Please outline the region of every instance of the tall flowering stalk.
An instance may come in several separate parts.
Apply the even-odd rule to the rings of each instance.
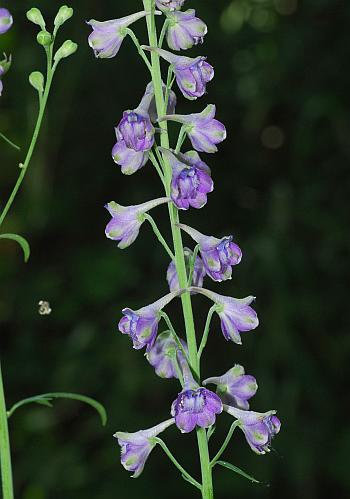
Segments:
[[[237,426],[242,430],[249,445],[258,454],[263,454],[270,450],[271,439],[279,432],[280,423],[274,411],[259,413],[249,410],[249,400],[258,389],[254,376],[246,375],[243,366],[236,365],[224,375],[211,377],[201,382],[201,360],[207,341],[214,312],[220,317],[223,336],[226,340],[242,345],[241,333],[255,329],[258,325],[257,314],[251,306],[254,296],[240,299],[223,296],[202,287],[205,276],[217,283],[231,278],[233,267],[241,262],[242,253],[232,236],[218,237],[208,236],[180,222],[180,211],[202,208],[207,202],[207,197],[214,187],[210,168],[198,153],[216,153],[218,145],[226,138],[226,128],[216,117],[216,107],[210,103],[203,111],[186,115],[175,114],[176,97],[173,90],[175,80],[181,95],[190,100],[196,100],[206,93],[207,86],[214,76],[214,69],[203,55],[193,58],[168,51],[162,48],[165,38],[171,51],[186,50],[203,42],[207,31],[205,23],[197,17],[194,10],[180,11],[186,0],[143,0],[143,11],[119,20],[101,22],[89,21],[94,30],[88,39],[98,58],[112,58],[126,36],[130,36],[150,72],[151,80],[139,105],[134,111],[125,111],[116,131],[117,141],[113,148],[112,157],[123,173],[131,175],[151,162],[158,172],[166,197],[135,206],[123,207],[112,202],[107,205],[112,218],[106,229],[107,237],[119,241],[119,248],[125,248],[136,240],[142,223],[147,220],[170,258],[167,277],[171,293],[136,311],[126,308],[119,323],[119,332],[129,335],[136,350],[146,347],[146,357],[161,378],[178,378],[181,388],[170,408],[171,419],[152,428],[134,433],[116,432],[122,451],[121,462],[126,469],[134,472],[134,477],[139,476],[152,449],[158,443],[186,480],[200,491],[203,499],[214,499],[212,471],[215,465],[222,465],[254,481],[254,479],[238,468],[220,460]],[[158,435],[173,424],[183,433],[196,431],[201,469],[201,482],[197,480],[184,469]],[[235,419],[220,450],[211,459],[208,444],[216,420],[224,410]],[[192,296],[202,294],[212,301],[202,338],[199,343],[192,308]],[[164,309],[177,295],[181,296],[182,307],[187,341],[179,337]],[[172,244],[168,243],[161,234],[155,221],[147,211],[152,208],[167,203],[172,235]],[[147,24],[148,42],[142,46],[130,27],[131,23],[144,18]],[[170,144],[168,129],[170,120],[180,124],[179,136],[176,144]],[[196,244],[193,251],[183,246],[182,231],[188,234]],[[155,19],[160,13],[166,17],[159,36]],[[168,63],[167,78],[162,78],[161,59]],[[195,150],[183,149],[187,137]],[[158,334],[160,324],[163,319],[167,330]],[[216,393],[203,385],[216,384]]]
[[[52,33],[48,31],[44,17],[38,8],[31,8],[27,13],[27,19],[39,27],[36,39],[39,45],[44,49],[46,57],[46,76],[39,71],[33,71],[29,76],[29,83],[36,90],[38,97],[38,113],[32,136],[22,162],[19,163],[19,174],[14,186],[6,202],[0,210],[0,243],[5,239],[17,242],[21,247],[24,253],[24,260],[28,261],[30,254],[30,246],[26,239],[17,234],[2,232],[2,227],[13,205],[29,167],[39,137],[49,95],[55,73],[61,61],[75,53],[78,47],[76,43],[68,39],[55,51],[55,44],[59,29],[73,14],[73,9],[65,5],[59,9],[54,20]],[[85,403],[95,408],[101,416],[102,424],[106,423],[106,414],[104,408],[97,402],[89,397],[78,394],[61,392],[47,393],[24,399],[16,403],[9,409],[6,405],[3,379],[0,361],[0,456],[2,495],[3,499],[14,499],[14,494],[10,445],[10,439],[8,421],[16,410],[25,405],[35,403],[50,406],[53,399],[62,398],[74,399]],[[0,8],[0,36],[4,35],[12,26],[13,20],[11,13],[6,8]],[[4,55],[4,59],[0,61],[0,97],[3,90],[2,76],[10,69],[12,58]],[[21,152],[21,149],[0,131],[0,137],[10,146]]]

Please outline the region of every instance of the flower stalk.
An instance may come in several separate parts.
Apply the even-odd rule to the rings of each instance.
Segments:
[[[181,296],[186,332],[186,336],[189,353],[189,360],[191,368],[195,375],[199,378],[199,368],[197,344],[190,292],[186,292]],[[175,252],[175,264],[178,275],[180,288],[186,288],[188,280],[186,269],[181,231],[178,226],[179,220],[179,216],[178,211],[173,204],[169,204],[169,213]],[[204,428],[197,428],[197,438],[201,465],[202,479],[202,495],[203,499],[213,499],[213,491],[212,476],[206,432]],[[159,56],[156,52],[152,51],[151,55],[152,75],[158,116],[163,116],[166,109],[166,104],[163,94],[161,72]],[[158,43],[157,36],[154,11],[155,11],[155,0],[144,0],[144,10],[151,12],[151,16],[147,16],[147,22],[149,41],[150,47],[158,47]],[[164,174],[166,186],[166,195],[170,196],[170,188],[172,173],[169,162],[165,156],[163,160],[164,168]],[[163,121],[159,123],[162,133],[160,135],[161,146],[166,149],[170,148],[167,122]]]

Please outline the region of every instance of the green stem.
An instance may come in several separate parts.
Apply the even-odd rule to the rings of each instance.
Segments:
[[[139,42],[136,36],[133,31],[129,28],[126,28],[125,31],[126,34],[128,34],[134,43],[140,56],[141,56],[145,63],[151,74],[152,72],[152,67],[144,51],[141,47]]]
[[[3,383],[1,368],[1,362],[0,364],[0,452],[1,474],[2,485],[3,499],[13,499],[14,497],[12,477],[11,454],[10,447],[8,425]]]
[[[16,149],[16,150],[20,150],[20,147],[18,146],[4,135],[4,134],[0,132],[0,137],[12,147]]]
[[[150,153],[149,157],[157,172],[165,188],[165,182],[163,173],[159,164],[156,157],[155,156],[151,150]],[[157,147],[155,150],[157,151]]]
[[[158,444],[159,444],[165,453],[182,474],[186,477],[188,481],[201,490],[201,485],[183,468],[173,455],[163,440],[155,436],[154,441]]]
[[[189,358],[191,369],[198,379],[200,370],[197,355],[197,344],[190,292],[185,292],[181,296],[186,332],[186,336],[189,354]],[[186,289],[188,280],[185,262],[181,231],[177,224],[179,223],[179,216],[178,211],[171,202],[168,206],[174,244],[175,254],[175,263],[179,281],[180,288]],[[207,437],[204,429],[198,427],[197,432],[197,438],[199,450],[203,485],[201,489],[203,499],[213,499],[212,471],[210,465]],[[162,79],[159,55],[155,52],[151,51],[152,77],[158,116],[162,116],[165,108],[165,103],[162,86]],[[155,0],[143,0],[144,10],[152,14],[146,18],[147,24],[149,43],[151,47],[158,47],[157,32],[155,22]],[[158,124],[163,132],[160,135],[162,148],[170,149],[167,121],[163,121]],[[170,196],[170,189],[172,174],[171,166],[165,157],[164,160],[164,174],[166,185],[166,195]]]
[[[150,224],[157,238],[164,248],[172,260],[175,260],[175,257],[161,233],[156,223],[152,217],[147,213],[145,214],[144,215],[144,219],[147,220]]]
[[[190,270],[188,280],[188,287],[192,286],[192,282],[195,266],[196,261],[197,257],[200,247],[201,246],[197,245],[196,246],[193,253],[190,266]]]
[[[223,453],[226,449],[232,437],[235,430],[239,423],[240,422],[236,421],[234,422],[233,422],[227,435],[220,449],[211,462],[210,465],[213,468]]]
[[[204,331],[201,343],[198,352],[198,360],[200,361],[201,356],[205,347],[206,346],[211,323],[212,317],[214,313],[217,309],[217,305],[215,303],[210,309],[208,313]]]
[[[21,171],[16,183],[10,196],[0,216],[0,226],[2,225],[9,211],[20,188],[26,174],[36,145],[40,130],[51,86],[54,73],[56,68],[54,64],[52,68],[52,54],[53,46],[51,45],[47,52],[47,78],[43,97],[39,109],[38,117],[36,123],[33,134],[25,160],[21,167]]]
[[[186,136],[185,126],[183,124],[182,126],[179,133],[177,144],[175,149],[175,153],[179,153],[180,152]]]
[[[163,48],[162,47],[167,30],[168,29],[169,21],[167,18],[164,22],[160,35],[159,40],[159,45],[158,43],[159,48]]]
[[[181,341],[176,332],[168,315],[164,311],[160,311],[160,315],[165,321],[168,327],[170,332],[173,336],[179,348],[187,361],[188,361],[188,357],[186,352],[181,342]]]

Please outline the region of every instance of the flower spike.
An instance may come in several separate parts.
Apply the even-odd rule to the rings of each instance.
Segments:
[[[171,64],[172,64],[177,83],[184,97],[190,100],[194,100],[204,95],[206,91],[206,86],[214,77],[214,70],[212,66],[206,62],[206,57],[200,56],[193,58],[182,56],[178,56],[162,49],[146,46],[142,46],[146,50],[153,51],[157,53]]]
[[[108,203],[105,207],[109,212],[112,217],[106,228],[105,233],[108,238],[119,242],[118,247],[121,249],[125,249],[133,243],[137,237],[141,226],[145,220],[143,215],[150,210],[162,204],[169,202],[169,198],[160,198],[137,205],[125,207],[114,202]]]
[[[136,478],[140,476],[144,468],[146,462],[151,452],[156,445],[154,438],[156,437],[166,429],[175,423],[174,419],[172,418],[163,422],[158,425],[146,430],[140,430],[134,433],[120,432],[116,432],[113,436],[117,439],[121,449],[121,463],[126,470],[133,472],[132,478]]]
[[[188,136],[191,141],[193,148],[200,152],[214,153],[218,151],[217,144],[220,143],[226,139],[227,135],[225,126],[219,121],[215,119],[216,109],[216,105],[210,104],[201,113],[197,113],[186,115],[167,115],[162,117],[159,121],[165,120],[179,122],[183,125]]]
[[[222,332],[226,340],[230,340],[237,344],[241,345],[242,343],[240,333],[250,331],[256,328],[259,324],[256,312],[249,305],[254,301],[255,297],[251,296],[242,299],[238,299],[221,295],[203,288],[191,287],[187,289],[204,295],[213,301],[219,307],[216,311],[221,320],[221,326]]]

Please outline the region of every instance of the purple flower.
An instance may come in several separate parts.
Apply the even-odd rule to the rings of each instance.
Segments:
[[[13,23],[13,19],[11,13],[5,8],[0,8],[0,35],[5,33],[12,27]]]
[[[200,152],[214,153],[218,151],[216,144],[220,143],[225,140],[227,135],[225,126],[219,121],[215,119],[216,109],[216,105],[210,104],[200,113],[196,113],[187,115],[166,115],[160,119],[174,121],[184,124],[185,130],[195,149]]]
[[[198,255],[195,261],[194,268],[191,285],[198,287],[202,287],[204,278],[206,274],[206,271],[202,260]],[[177,273],[175,264],[172,260],[168,267],[166,276],[169,286],[171,292],[178,291],[180,287]],[[188,248],[184,248],[184,253],[187,275],[189,275],[190,265],[192,261],[193,257],[193,252]]]
[[[215,423],[216,415],[222,412],[223,406],[220,398],[213,392],[202,387],[194,389],[186,389],[179,394],[176,400],[172,403],[171,413],[175,418],[175,422],[182,433],[187,433],[192,431],[197,425],[203,428],[207,428],[211,426]]]
[[[215,281],[220,282],[232,278],[232,267],[240,263],[242,257],[242,253],[239,247],[232,241],[233,237],[231,236],[227,236],[220,239],[211,236],[207,236],[188,226],[183,224],[178,225],[186,232],[199,244],[201,256],[208,275]]]
[[[213,392],[205,388],[199,386],[194,379],[190,368],[185,359],[181,356],[180,361],[184,383],[183,390],[179,393],[177,398],[173,403],[171,409],[171,414],[175,419],[176,424],[183,434],[190,432],[197,426],[207,428],[215,423],[216,415],[221,413],[223,409],[223,405],[220,398]]]
[[[174,154],[169,150],[162,148],[162,152],[169,162],[172,169],[171,198],[178,209],[188,210],[190,206],[198,209],[203,207],[207,202],[207,194],[213,191],[214,185],[210,175],[210,169],[201,159],[196,151],[191,151],[185,154]]]
[[[170,331],[165,331],[158,336],[153,346],[149,351],[147,355],[147,359],[149,362],[155,369],[156,374],[162,378],[178,378],[177,370],[175,366],[178,361],[177,359],[181,358],[183,354]],[[184,349],[187,350],[187,346],[185,342],[181,340]]]
[[[126,175],[130,175],[134,173],[140,169],[148,162],[149,152],[139,151],[137,152],[132,149],[128,148],[123,140],[119,140],[114,146],[112,150],[112,157],[115,163],[121,166],[122,173]]]
[[[115,57],[118,52],[123,41],[127,34],[124,30],[131,24],[148,14],[146,11],[142,11],[137,13],[118,19],[101,22],[95,20],[91,20],[86,23],[93,28],[93,32],[89,35],[88,40],[89,45],[94,51],[96,58],[110,58]]]
[[[0,61],[0,96],[2,95],[3,85],[1,78],[9,69],[11,65],[11,54],[8,59],[5,53],[4,55],[5,57],[4,59]]]
[[[112,217],[106,228],[105,233],[108,238],[116,241],[120,241],[118,245],[119,249],[124,249],[131,245],[138,236],[140,228],[144,221],[144,214],[159,205],[169,202],[169,198],[159,198],[137,205],[124,207],[114,202],[110,202],[105,206],[111,215]]]
[[[246,411],[225,405],[224,410],[233,416],[238,419],[239,425],[242,430],[249,445],[254,452],[261,455],[269,452],[272,438],[280,432],[281,422],[275,415],[276,411],[272,410],[265,413],[260,413],[252,411]]]
[[[172,11],[181,9],[181,8],[186,0],[156,0],[156,7],[163,11]]]
[[[189,49],[195,45],[202,43],[205,35],[207,34],[207,26],[203,21],[195,16],[195,10],[191,9],[184,12],[176,11],[167,13],[167,16],[169,24],[167,34],[167,41],[168,45],[171,49],[176,51]]]
[[[133,472],[133,478],[139,477],[143,470],[146,462],[151,452],[156,445],[157,442],[153,439],[174,423],[174,419],[170,419],[163,422],[156,426],[146,430],[140,430],[134,433],[120,432],[115,433],[114,437],[118,439],[118,443],[121,448],[121,463],[126,470]]]
[[[226,340],[230,340],[237,344],[242,344],[240,333],[255,329],[259,324],[256,312],[249,305],[254,301],[255,297],[251,296],[241,299],[234,298],[220,295],[209,290],[195,287],[191,287],[188,291],[193,291],[205,295],[217,305],[217,309],[216,311],[221,320],[221,326],[222,332]]]
[[[203,383],[204,385],[211,384],[217,385],[217,393],[225,404],[236,407],[241,409],[248,410],[249,406],[248,400],[255,395],[258,387],[255,378],[250,375],[245,375],[245,371],[243,367],[239,365],[236,365],[223,375],[219,377],[213,377],[206,379]]]
[[[120,320],[118,328],[121,333],[129,335],[133,342],[133,347],[138,350],[146,346],[147,348],[146,352],[149,352],[155,341],[157,335],[159,322],[161,318],[160,313],[163,308],[180,293],[177,292],[168,294],[152,304],[135,311],[128,308],[122,310],[124,317]]]
[[[191,58],[183,56],[178,56],[162,49],[155,48],[144,46],[145,50],[155,51],[172,65],[178,86],[185,97],[191,100],[194,100],[204,95],[206,90],[206,84],[212,80],[214,76],[214,70],[212,66],[206,62],[206,57],[200,56],[195,58]]]
[[[143,99],[141,102],[140,106],[142,105],[148,112],[150,118],[153,123],[156,123],[158,120],[158,115],[156,107],[153,84],[151,81],[147,86],[145,92]],[[177,98],[175,92],[171,90],[169,94],[169,97],[167,109],[167,115],[171,115],[175,113],[175,110],[177,102]],[[164,98],[166,93],[166,85],[162,82],[163,92]],[[151,96],[151,99],[148,97]]]
[[[116,129],[116,134],[118,141],[123,141],[126,147],[135,151],[136,152],[140,152],[149,151],[152,147],[154,143],[154,133],[155,131],[150,119],[148,112],[140,107],[136,109],[124,111],[122,119]]]

